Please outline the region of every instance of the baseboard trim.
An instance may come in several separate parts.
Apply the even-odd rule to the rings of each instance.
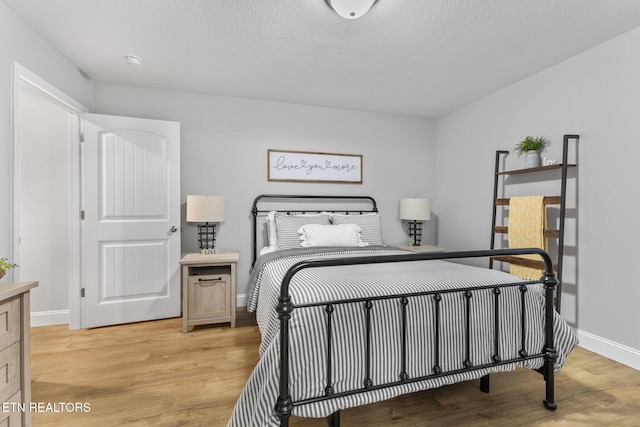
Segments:
[[[69,310],[60,310],[56,311],[36,312],[31,313],[30,322],[31,320],[31,327],[48,326],[63,324],[69,324],[69,319],[70,315]],[[247,313],[246,306],[241,306],[239,305],[236,311],[238,320],[243,319],[244,323],[255,324],[255,317]],[[238,298],[239,302],[240,298]]]
[[[612,341],[581,330],[576,330],[579,340],[579,346],[605,357],[640,371],[640,350],[634,349]]]
[[[238,294],[236,300],[237,301],[236,304],[237,307],[246,307],[247,303],[246,304],[247,298],[246,294]]]
[[[53,311],[31,312],[31,326],[35,327],[40,326],[49,326],[63,324],[69,324],[70,314],[70,310],[57,310]],[[246,304],[247,299],[246,294],[239,294],[237,297],[237,307],[246,307],[247,303]]]
[[[69,324],[70,313],[69,310],[58,310],[54,311],[32,312],[30,318],[32,327],[43,326],[49,326],[63,324]]]

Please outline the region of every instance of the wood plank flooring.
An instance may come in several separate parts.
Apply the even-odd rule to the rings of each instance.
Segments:
[[[48,403],[69,402],[87,402],[90,406],[90,412],[38,412],[32,414],[34,426],[168,426],[225,426],[246,380],[258,360],[259,332],[256,326],[245,326],[232,329],[227,326],[202,327],[183,335],[181,318],[70,332],[67,325],[32,328],[32,402]],[[551,412],[543,408],[544,382],[538,373],[523,369],[514,372],[491,375],[491,394],[481,394],[475,381],[407,395],[389,401],[342,411],[342,426],[640,426],[640,372],[579,348],[571,355],[565,367],[556,377],[556,393],[557,411]],[[294,418],[291,426],[327,426],[326,420]]]

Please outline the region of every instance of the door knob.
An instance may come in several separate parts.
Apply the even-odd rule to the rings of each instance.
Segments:
[[[170,232],[174,233],[178,231],[178,229],[174,226],[173,225],[170,229]]]

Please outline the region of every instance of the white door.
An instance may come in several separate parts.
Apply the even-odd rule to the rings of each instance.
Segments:
[[[84,328],[180,316],[180,186],[179,177],[180,123],[92,114],[84,114],[83,170],[83,207],[84,211],[83,238]]]

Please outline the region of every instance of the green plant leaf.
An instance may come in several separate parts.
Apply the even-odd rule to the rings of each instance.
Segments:
[[[515,151],[517,151],[519,156],[526,153],[530,151],[538,151],[536,150],[544,151],[550,145],[550,141],[544,137],[536,137],[528,136],[524,139],[515,146]]]

